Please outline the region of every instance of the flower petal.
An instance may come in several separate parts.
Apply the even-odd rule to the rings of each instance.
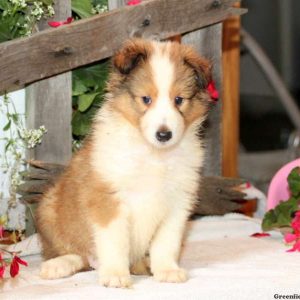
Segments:
[[[269,233],[261,232],[263,233],[256,232],[258,233],[253,233],[253,234],[249,236],[251,237],[260,238],[263,237],[267,237],[271,235]]]
[[[286,243],[290,243],[296,240],[297,237],[296,234],[288,233],[286,233],[284,237],[284,239]]]
[[[293,252],[297,251],[300,252],[300,240],[296,242],[291,249],[290,249],[285,252]]]
[[[74,18],[73,20],[73,17],[68,17],[66,21],[63,22],[63,24],[71,24],[69,23],[73,22]]]
[[[28,263],[17,256],[15,256],[15,261],[16,259],[17,263],[21,264],[25,266],[28,266]]]
[[[48,24],[49,26],[54,27],[58,27],[62,25],[71,24],[69,23],[73,22],[74,19],[72,17],[68,17],[66,21],[49,21]]]
[[[49,26],[54,27],[58,27],[62,25],[63,23],[64,22],[53,21],[49,21],[48,24]]]
[[[18,276],[19,270],[19,265],[15,258],[16,257],[14,257],[11,263],[10,268],[10,273],[11,277],[13,277],[14,278],[17,274]]]
[[[219,98],[219,94],[215,86],[215,82],[213,80],[211,81],[210,81],[207,87],[207,91],[212,99],[215,100],[217,100]]]
[[[131,0],[127,2],[127,5],[130,6],[137,5],[141,3],[141,0]]]

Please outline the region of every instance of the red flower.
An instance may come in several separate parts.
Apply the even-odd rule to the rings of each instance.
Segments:
[[[25,266],[28,266],[27,262],[19,258],[19,257],[15,255],[14,254],[13,259],[10,266],[10,273],[11,277],[16,277],[14,276],[18,275],[19,271],[19,264],[21,264]]]
[[[207,91],[212,99],[216,101],[219,97],[219,95],[218,91],[215,86],[215,82],[213,80],[211,81],[210,81],[207,87]]]
[[[130,6],[137,5],[141,3],[141,0],[131,0],[127,2],[127,5]]]
[[[74,18],[70,17],[65,21],[49,21],[48,24],[49,26],[54,27],[58,27],[62,25],[69,24],[74,20],[72,19]]]
[[[271,235],[268,233],[262,232],[264,233],[260,233],[256,232],[258,233],[253,233],[253,234],[249,236],[251,237],[260,238],[263,237],[267,237]]]
[[[2,279],[4,275],[5,269],[5,263],[3,259],[2,260],[2,256],[0,253],[0,279]]]

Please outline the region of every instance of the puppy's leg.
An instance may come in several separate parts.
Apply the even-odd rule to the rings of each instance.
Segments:
[[[67,254],[69,255],[65,255],[54,258],[46,261],[42,263],[41,267],[40,276],[44,279],[55,279],[69,276],[83,269],[87,268],[88,265],[86,260],[84,260],[81,256],[74,254]]]
[[[116,218],[110,221],[106,226],[102,226],[99,224],[94,224],[94,234],[97,256],[100,263],[99,273],[100,283],[105,286],[110,287],[127,288],[131,286],[131,282],[129,268],[129,236],[127,218],[125,214],[119,214]]]
[[[149,275],[151,274],[150,271],[148,258],[143,258],[138,261],[131,266],[130,269],[131,274],[138,275]]]
[[[187,218],[187,212],[182,211],[174,213],[165,220],[159,229],[151,245],[150,250],[151,270],[156,280],[164,282],[184,282],[187,280],[187,276],[186,271],[178,267],[178,259],[180,251],[182,238],[185,225]]]

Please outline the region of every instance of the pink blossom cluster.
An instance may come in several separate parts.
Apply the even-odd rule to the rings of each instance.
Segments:
[[[289,233],[285,234],[284,238],[286,243],[291,244],[293,243],[293,247],[290,249],[286,251],[288,252],[292,252],[299,251],[300,253],[300,211],[297,211],[291,223],[291,226],[293,230],[293,233]]]

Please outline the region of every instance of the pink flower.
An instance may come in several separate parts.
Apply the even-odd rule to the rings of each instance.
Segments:
[[[267,237],[271,235],[268,233],[263,232],[261,233],[254,233],[251,235],[249,236],[252,237],[259,238],[263,237]]]
[[[141,0],[131,0],[127,2],[128,7],[129,6],[132,6],[137,5],[141,3]]]
[[[293,246],[291,249],[287,250],[287,252],[293,252],[297,251],[300,252],[300,240],[298,240]]]
[[[74,20],[72,19],[74,18],[70,17],[65,21],[49,21],[48,24],[49,26],[54,27],[58,27],[62,25],[69,24]]]
[[[25,266],[28,266],[27,262],[19,258],[19,257],[15,255],[14,254],[13,259],[10,266],[10,273],[11,277],[13,277],[14,278],[17,274],[18,276],[19,270],[19,264],[21,264]]]
[[[299,211],[297,211],[295,216],[293,220],[292,221],[291,225],[295,232],[296,233],[300,233],[300,216]]]
[[[286,233],[284,237],[284,239],[286,243],[290,243],[296,240],[297,239],[297,235],[295,234],[290,233]]]
[[[213,80],[211,81],[210,81],[207,87],[207,91],[212,99],[216,101],[219,97],[219,95],[218,91],[215,86],[215,82]]]

